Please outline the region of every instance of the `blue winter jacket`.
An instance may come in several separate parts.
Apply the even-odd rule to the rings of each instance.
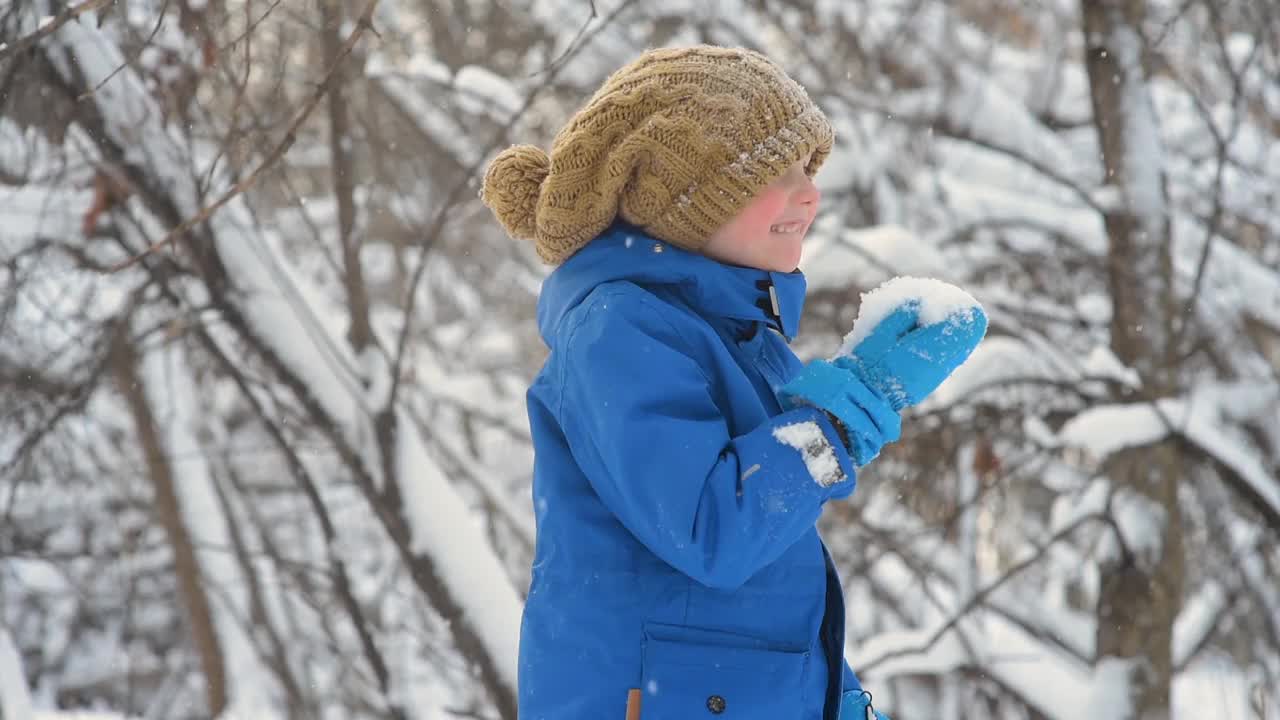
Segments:
[[[814,408],[783,411],[773,391],[802,368],[787,343],[796,333],[806,288],[802,274],[769,272],[726,265],[645,236],[640,230],[619,223],[578,252],[546,278],[538,304],[538,324],[551,353],[527,394],[535,456],[533,490],[537,535],[531,586],[523,616],[519,664],[519,715],[524,720],[625,720],[630,690],[640,690],[640,719],[834,720],[842,691],[859,685],[843,658],[844,604],[832,562],[814,526],[826,501],[852,493],[855,471],[831,424]],[[808,442],[796,443],[796,429],[807,430]]]

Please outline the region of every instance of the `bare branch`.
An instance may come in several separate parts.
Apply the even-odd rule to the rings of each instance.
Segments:
[[[67,8],[43,24],[34,32],[8,44],[0,44],[0,63],[15,55],[20,54],[40,41],[56,32],[67,23],[78,18],[82,15],[100,8],[115,0],[84,0],[80,3]]]
[[[354,48],[366,31],[373,31],[372,16],[379,0],[369,0],[350,35],[339,50],[335,61],[328,69],[322,81],[317,86],[285,133],[284,138],[267,155],[255,170],[238,182],[214,202],[174,228],[162,239],[146,248],[140,253],[114,267],[112,271],[118,271],[133,265],[140,259],[166,246],[197,225],[206,221],[217,211],[255,184],[265,172],[277,163],[296,142],[299,129],[319,103],[332,87],[338,68]]]
[[[1080,516],[1037,546],[1035,551],[1010,567],[998,578],[979,590],[944,623],[933,632],[926,641],[917,646],[893,650],[863,663],[860,668],[861,671],[868,671],[883,663],[893,659],[927,652],[948,632],[984,603],[986,598],[1024,570],[1036,565],[1054,544],[1067,537],[1086,523],[1105,522],[1106,518],[1102,514],[1094,513]]]
[[[421,283],[427,263],[427,256],[443,229],[449,213],[459,200],[462,192],[473,180],[491,152],[506,138],[514,124],[527,113],[543,90],[551,86],[563,67],[562,63],[549,70],[541,84],[530,92],[521,106],[487,144],[458,182],[454,185],[437,211],[428,230],[420,243],[420,258],[409,285],[406,298],[405,317],[400,330],[391,371],[391,388],[388,398],[388,407],[395,404],[402,381],[402,368],[416,304],[417,289]],[[623,0],[593,31],[582,43],[568,51],[566,60],[580,51],[596,36],[611,25],[622,13],[633,5],[636,0]]]
[[[545,67],[528,75],[531,78],[543,74],[555,71],[559,65],[566,61],[573,53],[577,44],[585,33],[591,22],[598,17],[598,12],[594,0],[588,0],[590,12],[588,17],[580,27],[577,32],[568,44],[563,54],[558,58],[554,60]]]
[[[156,21],[144,42],[140,44],[133,57],[118,66],[91,89],[87,90],[78,97],[77,101],[86,100],[96,93],[123,70],[138,59],[146,48],[151,45],[154,38],[162,26],[171,0],[165,0],[158,14]]]

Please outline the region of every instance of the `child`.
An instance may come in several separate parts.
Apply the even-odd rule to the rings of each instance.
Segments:
[[[878,717],[843,656],[845,607],[838,578],[815,525],[825,503],[851,494],[856,470],[899,436],[899,410],[929,393],[977,342],[970,331],[944,360],[902,360],[914,374],[898,375],[892,361],[907,353],[916,321],[911,307],[901,308],[872,333],[875,352],[802,365],[786,344],[796,333],[806,287],[798,266],[802,241],[817,212],[819,193],[811,179],[833,146],[832,127],[804,90],[767,58],[747,50],[701,46],[650,51],[612,75],[555,139],[550,156],[534,146],[514,146],[495,158],[486,173],[482,197],[511,235],[534,240],[538,254],[556,268],[544,283],[537,310],[538,325],[551,353],[527,395],[536,458],[533,485],[538,537],[520,641],[519,716],[528,720],[686,720],[703,717],[823,720]]]

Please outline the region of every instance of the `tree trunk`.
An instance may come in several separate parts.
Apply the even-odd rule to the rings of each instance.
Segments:
[[[151,482],[155,499],[155,513],[167,536],[174,555],[174,570],[177,576],[180,596],[204,675],[210,718],[219,716],[228,703],[227,676],[224,658],[194,546],[183,517],[173,472],[153,413],[137,370],[138,359],[126,331],[121,331],[113,342],[110,366],[119,391],[126,401],[137,430],[137,437],[144,453],[148,478]]]
[[[1161,144],[1143,62],[1144,42],[1140,30],[1145,8],[1144,0],[1082,0],[1082,16],[1094,119],[1106,172],[1105,184],[1116,190],[1106,208],[1105,225],[1109,240],[1108,277],[1113,304],[1110,341],[1117,356],[1142,376],[1144,398],[1151,401],[1176,391],[1172,324],[1175,316],[1171,241]],[[1181,519],[1177,498],[1179,463],[1177,447],[1168,440],[1156,446],[1134,449],[1114,456],[1105,469],[1113,484],[1112,509],[1123,507],[1114,517],[1119,550],[1103,563],[1097,610],[1097,667],[1127,674],[1131,719],[1169,718],[1172,672],[1172,629],[1180,609],[1184,570]]]
[[[360,261],[360,239],[354,236],[356,208],[354,200],[355,172],[352,151],[351,123],[348,114],[348,81],[351,75],[344,64],[338,62],[342,45],[341,26],[345,18],[344,3],[337,0],[324,0],[320,3],[322,26],[321,35],[325,66],[335,68],[327,99],[331,177],[336,202],[339,240],[343,261],[343,281],[350,309],[349,342],[357,354],[361,354],[372,342],[368,295]]]

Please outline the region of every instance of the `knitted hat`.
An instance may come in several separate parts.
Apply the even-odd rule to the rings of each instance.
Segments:
[[[545,262],[558,265],[608,227],[619,217],[663,240],[699,252],[712,233],[738,213],[763,188],[812,152],[806,171],[812,177],[831,150],[834,130],[803,88],[766,57],[753,51],[700,45],[686,48],[652,50],[615,72],[554,139],[550,155],[535,146],[515,145],[496,156],[486,171],[481,197],[512,237],[534,240],[538,254]]]

